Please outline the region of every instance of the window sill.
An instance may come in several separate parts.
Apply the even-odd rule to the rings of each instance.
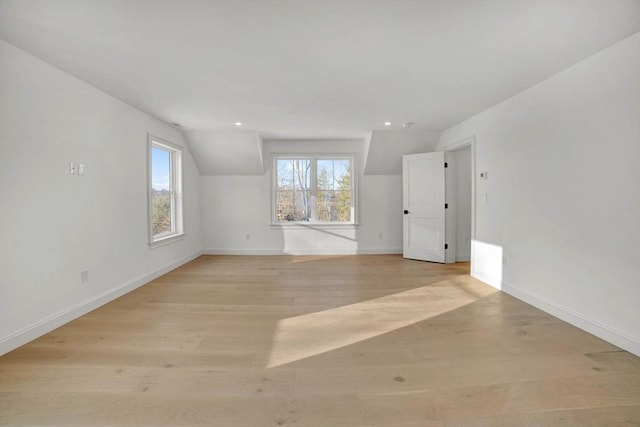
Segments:
[[[351,229],[357,229],[359,224],[353,223],[334,224],[328,223],[299,222],[291,221],[293,222],[281,223],[271,223],[270,225],[271,229],[344,229],[348,230]]]
[[[155,240],[147,244],[149,245],[150,249],[154,249],[158,247],[164,246],[175,242],[181,240],[183,240],[185,235],[184,233],[179,233],[181,234],[175,234]]]

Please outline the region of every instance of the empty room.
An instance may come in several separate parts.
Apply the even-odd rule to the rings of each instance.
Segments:
[[[0,426],[430,427],[435,426],[640,426],[640,0],[328,0],[0,0]]]

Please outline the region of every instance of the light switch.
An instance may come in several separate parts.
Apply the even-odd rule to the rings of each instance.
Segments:
[[[85,169],[85,165],[86,164],[80,163],[78,165],[78,175],[84,175]]]
[[[75,163],[71,162],[70,164],[69,162],[69,174],[74,175],[76,174],[76,167]]]

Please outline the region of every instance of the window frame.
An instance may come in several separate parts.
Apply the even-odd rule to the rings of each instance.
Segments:
[[[147,142],[147,199],[148,212],[147,216],[148,226],[148,244],[151,249],[182,239],[184,235],[183,210],[183,195],[182,191],[183,173],[182,163],[183,149],[182,147],[152,135],[148,133]],[[171,218],[172,230],[158,235],[153,235],[153,172],[152,155],[154,147],[169,152],[170,164],[170,179],[171,205]]]
[[[329,154],[296,154],[278,153],[272,155],[271,170],[271,189],[270,193],[271,219],[271,228],[292,227],[315,228],[319,227],[324,228],[353,228],[358,226],[358,180],[356,155],[351,153],[337,154],[333,153]],[[311,162],[310,185],[311,201],[311,213],[312,217],[316,217],[317,189],[317,164],[319,160],[350,160],[351,187],[351,221],[347,222],[321,222],[312,220],[308,221],[278,221],[277,206],[277,183],[278,179],[277,166],[278,160],[308,160]]]

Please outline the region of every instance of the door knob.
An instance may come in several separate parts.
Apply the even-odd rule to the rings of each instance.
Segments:
[[[404,214],[409,214],[409,210],[404,210]]]

